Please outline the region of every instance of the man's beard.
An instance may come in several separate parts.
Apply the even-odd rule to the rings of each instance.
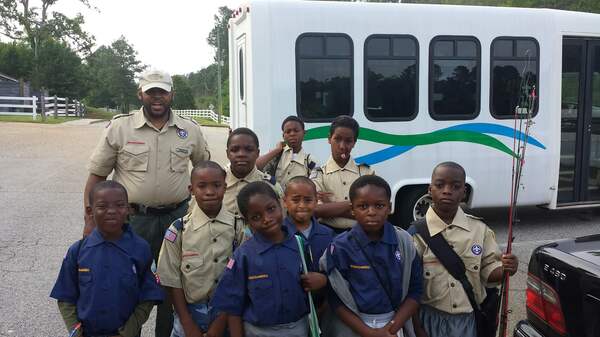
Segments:
[[[164,111],[160,112],[153,112],[151,104],[143,104],[144,111],[147,115],[148,117],[155,118],[162,118],[169,115],[170,110],[170,106],[164,106]]]

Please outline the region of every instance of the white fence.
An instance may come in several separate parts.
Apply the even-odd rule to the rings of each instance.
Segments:
[[[30,97],[12,97],[0,96],[0,115],[30,115],[34,119],[36,119],[37,101],[37,97],[34,96]]]
[[[43,97],[40,99],[34,96],[30,97],[4,97],[0,96],[0,115],[31,115],[34,121],[39,113],[43,117],[52,115],[56,117],[59,116],[83,116],[85,109],[84,105],[78,101],[63,97]]]
[[[47,116],[51,115],[58,116],[83,116],[84,110],[84,106],[77,100],[71,100],[68,98],[53,96],[55,97],[43,97],[40,101],[40,113],[43,113]]]
[[[211,110],[173,110],[173,112],[183,117],[198,117],[208,119],[218,123],[218,114]],[[230,125],[230,117],[221,115],[221,123],[224,124]]]

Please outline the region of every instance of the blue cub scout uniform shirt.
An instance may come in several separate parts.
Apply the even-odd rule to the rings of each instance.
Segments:
[[[389,223],[384,223],[384,230],[382,238],[377,241],[371,241],[360,225],[356,223],[351,230],[337,236],[327,251],[327,264],[330,272],[333,268],[337,268],[343,277],[348,281],[350,290],[360,312],[367,314],[381,314],[396,311],[402,302],[403,263],[407,263],[398,248],[398,240],[393,225]],[[411,273],[407,298],[412,298],[419,302],[422,292],[422,270],[420,259],[416,256],[411,263]],[[342,304],[335,294],[331,291],[330,303],[335,307]],[[370,259],[374,265],[372,267],[358,245],[360,245],[365,253],[369,255]],[[391,295],[392,303],[381,284],[381,282]],[[381,278],[380,282],[372,268],[376,268],[377,272]]]
[[[311,226],[309,236],[308,238],[304,238],[306,243],[305,252],[310,252],[309,256],[311,260],[307,259],[308,269],[312,272],[319,272],[319,260],[331,243],[335,235],[333,230],[319,223],[314,216],[311,220]],[[284,224],[288,227],[288,232],[302,235],[302,233],[298,233],[295,225],[290,217],[286,217]]]
[[[269,326],[293,322],[298,320],[308,313],[308,297],[301,285],[302,264],[297,244],[293,236],[284,225],[285,240],[279,244],[275,244],[267,240],[260,233],[255,232],[253,237],[241,245],[235,252],[233,258],[229,261],[215,292],[211,304],[218,312],[224,312],[237,316],[241,316],[243,320],[257,326]]]
[[[149,245],[146,241],[132,232],[128,225],[125,225],[122,237],[116,241],[106,241],[96,229],[80,245],[79,241],[71,245],[63,261],[59,275],[50,296],[60,301],[76,304],[78,318],[82,323],[86,335],[118,335],[118,329],[124,325],[131,315],[138,304],[143,301],[162,301],[164,295],[151,270],[152,259]]]

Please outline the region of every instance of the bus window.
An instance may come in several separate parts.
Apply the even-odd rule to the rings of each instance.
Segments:
[[[297,115],[307,121],[320,121],[325,122],[330,121],[339,115],[353,115],[353,75],[352,71],[353,61],[353,47],[351,38],[344,34],[307,33],[299,36],[296,42],[296,77]]]
[[[438,36],[433,38],[430,44],[429,95],[429,109],[431,117],[438,120],[473,119],[479,114],[480,106],[480,43],[476,38],[463,36]]]
[[[492,115],[496,118],[500,119],[515,118],[515,107],[525,108],[529,108],[529,102],[526,95],[531,92],[533,86],[536,86],[536,93],[539,97],[538,77],[539,69],[539,46],[536,40],[532,38],[520,37],[500,37],[493,40],[491,47],[491,67],[490,110]],[[533,115],[537,114],[537,104],[534,104],[532,114]]]
[[[365,42],[365,60],[364,111],[367,118],[372,121],[411,120],[416,117],[418,100],[418,42],[414,37],[403,35],[370,35]]]

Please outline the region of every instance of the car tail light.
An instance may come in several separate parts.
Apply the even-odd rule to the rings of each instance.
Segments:
[[[566,335],[566,330],[564,316],[560,304],[559,298],[556,292],[547,284],[542,281],[537,277],[529,273],[527,281],[526,300],[527,308],[546,323],[557,332],[562,335]]]

